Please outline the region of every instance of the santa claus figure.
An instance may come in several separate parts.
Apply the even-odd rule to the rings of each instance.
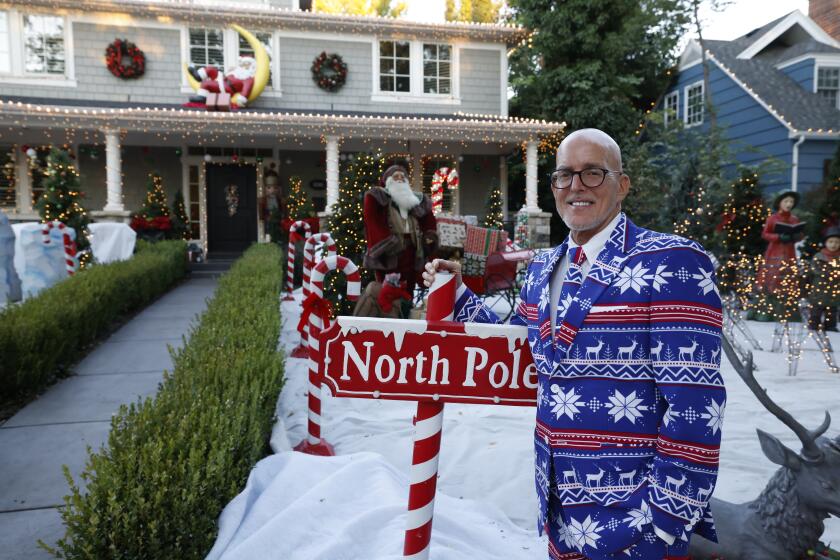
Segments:
[[[231,94],[231,103],[239,107],[245,107],[253,87],[257,67],[255,59],[249,56],[240,56],[236,66],[228,69],[226,73],[222,74],[217,67],[211,65],[202,67],[189,66],[188,70],[191,76],[201,83],[195,95],[189,98],[191,102],[200,103],[206,103],[208,93],[218,93],[225,92]]]
[[[380,187],[374,187],[367,191],[364,198],[364,218],[368,248],[364,258],[364,266],[375,271],[377,281],[381,283],[387,273],[399,273],[406,290],[412,295],[419,275],[437,246],[436,222],[429,197],[411,190],[406,169],[400,165],[393,165],[384,172]]]

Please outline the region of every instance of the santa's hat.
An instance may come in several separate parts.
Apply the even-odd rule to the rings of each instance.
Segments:
[[[398,171],[402,172],[405,177],[408,178],[408,173],[405,167],[398,164],[394,164],[387,168],[383,174],[380,182],[381,186],[385,186],[389,177]]]

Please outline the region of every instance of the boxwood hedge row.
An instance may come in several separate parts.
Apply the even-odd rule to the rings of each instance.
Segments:
[[[145,247],[129,260],[96,266],[63,281],[20,304],[8,307],[0,312],[0,401],[39,390],[85,354],[91,343],[108,331],[117,318],[142,307],[169,289],[186,272],[185,247],[184,241],[168,241]]]
[[[166,374],[156,397],[122,408],[114,419],[106,448],[91,454],[79,484],[64,470],[71,488],[61,515],[67,530],[53,554],[69,559],[202,559],[213,545],[217,532],[216,521],[225,504],[244,488],[251,467],[267,453],[276,400],[282,387],[283,357],[277,349],[280,326],[279,296],[281,292],[282,256],[276,245],[253,246],[220,280],[217,291],[182,350],[173,353],[174,369]]]

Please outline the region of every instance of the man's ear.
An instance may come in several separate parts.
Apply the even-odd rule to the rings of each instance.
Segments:
[[[631,186],[631,181],[629,176],[623,173],[620,177],[618,184],[618,193],[619,201],[623,201],[628,194]]]

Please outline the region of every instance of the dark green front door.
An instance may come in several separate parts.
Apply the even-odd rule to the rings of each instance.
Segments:
[[[257,208],[256,185],[256,168],[249,165],[213,164],[206,167],[208,252],[241,252],[257,240]]]

